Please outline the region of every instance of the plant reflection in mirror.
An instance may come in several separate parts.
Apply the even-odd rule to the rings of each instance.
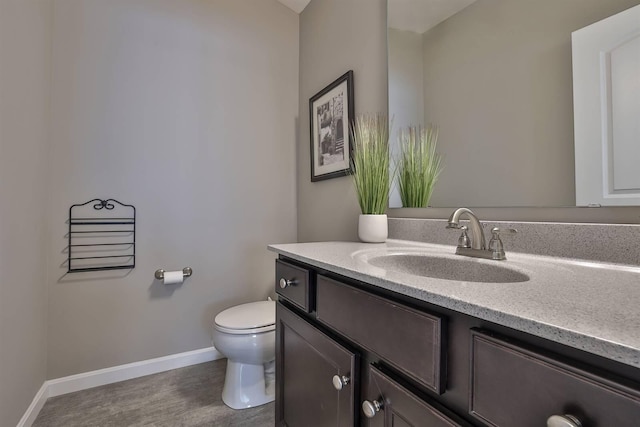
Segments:
[[[429,203],[435,184],[442,170],[442,158],[436,151],[438,135],[438,128],[430,125],[426,128],[412,126],[400,130],[399,137],[400,154],[397,166],[398,180],[398,187],[403,207],[427,207]]]

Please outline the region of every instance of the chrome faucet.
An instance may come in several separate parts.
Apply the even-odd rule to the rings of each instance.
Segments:
[[[492,237],[490,241],[488,250],[486,247],[485,238],[481,222],[473,212],[467,208],[457,208],[449,218],[447,228],[458,229],[462,229],[462,234],[458,241],[458,245],[456,249],[456,254],[460,255],[497,260],[505,260],[506,256],[503,248],[503,244],[499,232],[504,231],[510,233],[517,233],[516,229],[502,229],[495,227],[491,229]],[[467,234],[467,227],[459,224],[461,216],[466,214],[469,219],[470,225],[471,239]]]

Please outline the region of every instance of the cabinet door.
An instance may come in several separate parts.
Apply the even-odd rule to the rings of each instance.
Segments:
[[[337,426],[350,427],[356,425],[358,415],[356,411],[356,386],[359,382],[357,377],[358,369],[358,356],[343,347],[279,302],[276,312],[276,338],[277,342],[276,353],[276,425],[292,427]],[[337,383],[334,387],[334,375]]]
[[[363,414],[368,417],[368,426],[373,427],[462,427],[468,425],[446,415],[399,384],[390,377],[386,375],[373,366],[369,366],[369,379],[367,389],[364,393],[362,405]]]

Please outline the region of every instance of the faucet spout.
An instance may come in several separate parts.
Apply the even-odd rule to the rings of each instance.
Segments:
[[[470,222],[469,230],[471,234],[471,248],[474,249],[484,250],[486,248],[485,239],[481,223],[475,214],[469,208],[457,208],[451,215],[448,220],[448,228],[461,228],[459,223],[461,216],[466,215]]]

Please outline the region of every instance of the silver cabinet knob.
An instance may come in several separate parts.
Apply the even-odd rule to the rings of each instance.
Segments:
[[[284,289],[288,287],[293,286],[296,284],[296,280],[295,279],[291,280],[283,278],[281,278],[279,282],[279,285],[281,289]]]
[[[332,379],[333,385],[336,390],[342,390],[342,388],[350,383],[350,378],[347,376],[334,375]]]
[[[582,427],[581,422],[575,417],[571,415],[568,415],[553,415],[548,418],[547,423],[547,427]]]
[[[365,400],[362,404],[362,409],[364,413],[364,415],[368,418],[373,418],[383,407],[382,401],[376,400],[372,402]]]

